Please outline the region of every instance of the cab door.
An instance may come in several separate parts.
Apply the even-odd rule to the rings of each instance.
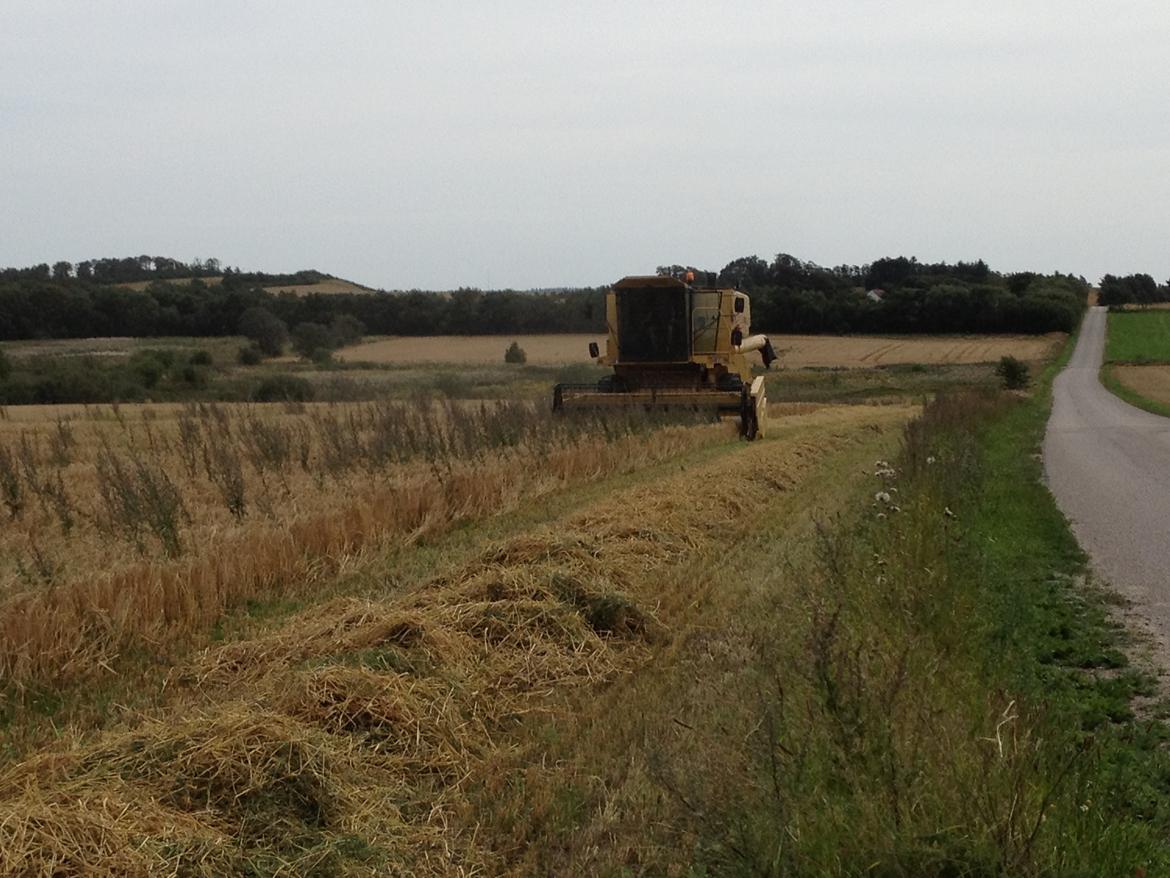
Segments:
[[[696,354],[714,354],[717,349],[718,336],[720,324],[720,292],[692,292],[691,331],[691,349]]]

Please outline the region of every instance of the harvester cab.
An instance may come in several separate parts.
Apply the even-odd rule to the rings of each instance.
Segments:
[[[603,357],[596,342],[590,345],[590,353],[599,364],[613,367],[613,373],[595,384],[557,384],[553,391],[553,411],[624,407],[699,409],[738,419],[740,434],[750,440],[762,436],[766,418],[765,377],[754,377],[746,355],[758,351],[766,368],[777,358],[767,335],[750,333],[750,302],[748,296],[736,290],[694,287],[685,281],[665,276],[631,276],[618,281],[606,294],[608,339]]]

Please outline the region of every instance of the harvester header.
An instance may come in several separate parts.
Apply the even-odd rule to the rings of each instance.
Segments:
[[[596,384],[558,384],[554,389],[553,410],[628,406],[708,409],[722,416],[739,418],[740,434],[752,440],[763,433],[766,399],[763,375],[755,378],[745,355],[759,351],[766,368],[777,358],[766,335],[750,333],[750,303],[748,295],[733,289],[696,288],[677,278],[660,276],[630,276],[619,281],[607,292],[606,309],[608,336],[603,357],[596,342],[590,345],[590,353],[599,364],[613,367],[613,373]]]

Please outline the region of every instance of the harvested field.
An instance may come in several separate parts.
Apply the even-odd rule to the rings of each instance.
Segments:
[[[389,874],[432,875],[551,874],[532,859],[557,853],[528,851],[525,837],[538,826],[553,835],[571,801],[546,792],[542,754],[558,734],[608,721],[600,698],[609,685],[673,650],[696,650],[694,637],[708,628],[713,588],[751,560],[751,535],[761,514],[777,516],[807,531],[811,517],[834,514],[867,464],[895,447],[912,408],[822,408],[787,420],[770,440],[734,446],[642,485],[601,492],[592,504],[560,520],[501,539],[422,582],[403,585],[372,563],[375,586],[363,597],[342,596],[190,658],[169,674],[169,704],[90,736],[50,746],[0,771],[0,872],[7,874]],[[682,847],[673,860],[686,864],[689,852]]]
[[[783,367],[830,367],[861,368],[908,364],[970,364],[995,362],[1007,354],[1031,362],[1048,359],[1065,339],[1065,334],[1055,333],[1042,336],[980,336],[962,337],[930,336],[923,337],[801,336],[783,335],[771,336]]]
[[[372,294],[380,292],[369,287],[340,279],[330,279],[311,284],[280,285],[264,287],[265,292],[273,294],[289,293],[300,296],[315,294],[331,295],[342,294]]]
[[[588,344],[592,341],[604,342],[604,335],[546,334],[540,335],[495,336],[433,336],[417,337],[405,336],[373,339],[338,351],[335,356],[341,361],[401,365],[448,363],[489,364],[503,363],[504,352],[512,341],[517,341],[527,354],[527,363],[549,365],[589,361]]]
[[[295,295],[352,293],[367,294],[378,292],[372,288],[341,279],[335,278],[308,284],[275,285],[262,288],[267,292],[275,294],[290,293]],[[116,286],[137,291],[142,291],[152,284],[161,282],[181,286],[189,286],[192,282],[193,278],[179,278],[175,279],[129,282],[121,283]],[[203,283],[210,286],[216,286],[222,283],[222,276],[198,278]]]
[[[1048,358],[1064,338],[1063,333],[1042,336],[903,337],[771,335],[782,368],[823,367],[861,368],[905,364],[964,364],[994,362],[1007,354],[1030,362]],[[592,335],[559,335],[394,337],[370,340],[340,351],[336,356],[343,361],[403,365],[426,363],[453,363],[486,364],[502,362],[504,351],[513,340],[517,341],[532,364],[559,364],[589,361],[588,345],[591,340],[604,344],[604,333]]]
[[[1143,398],[1164,406],[1170,406],[1170,365],[1131,365],[1117,364],[1108,367],[1113,375],[1122,385]]]
[[[195,278],[179,278],[160,280],[153,280],[119,283],[117,286],[127,289],[138,291],[144,290],[152,284],[160,282],[180,286],[189,286]],[[199,277],[199,281],[208,286],[217,286],[222,283],[223,276]]]

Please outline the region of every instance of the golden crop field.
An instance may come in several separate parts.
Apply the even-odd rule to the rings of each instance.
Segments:
[[[66,743],[46,744],[0,771],[0,867],[4,874],[563,874],[595,873],[609,857],[651,856],[685,863],[687,850],[654,854],[642,847],[650,822],[613,826],[598,810],[598,841],[581,847],[584,859],[549,865],[558,845],[525,843],[528,833],[556,833],[565,784],[581,783],[570,763],[538,759],[551,734],[588,736],[592,727],[630,735],[632,710],[611,710],[604,693],[650,667],[677,636],[681,650],[712,656],[742,647],[731,624],[747,584],[733,566],[750,557],[750,536],[763,511],[788,538],[774,545],[812,545],[811,521],[842,508],[861,473],[894,450],[913,407],[823,407],[785,420],[772,440],[730,446],[723,427],[668,427],[606,439],[541,424],[517,447],[484,441],[518,424],[519,408],[465,416],[449,409],[411,421],[413,428],[386,427],[387,410],[367,407],[251,411],[192,409],[153,419],[144,414],[71,425],[72,440],[55,423],[34,442],[34,478],[52,484],[58,471],[76,506],[88,494],[98,519],[77,515],[74,527],[123,545],[119,553],[85,558],[89,576],[30,584],[0,605],[6,671],[36,682],[68,674],[99,687],[125,672],[119,654],[154,655],[163,681],[149,709],[116,713],[101,726],[61,730]],[[443,524],[533,504],[553,487],[616,480],[561,512],[552,506],[498,539],[445,548],[447,560],[421,581],[400,581],[398,571],[412,556],[359,555],[381,533],[425,545]],[[166,495],[168,478],[194,520],[182,525],[183,552],[169,559],[147,523],[138,535],[146,554],[128,550],[98,497]],[[277,594],[307,598],[307,607],[187,655],[175,646],[193,631],[213,624],[230,602]],[[433,444],[459,453],[398,467],[372,465],[366,454],[389,440]],[[224,508],[237,455],[249,504],[241,520]],[[54,530],[53,488],[31,500],[40,533]],[[19,651],[48,650],[63,666],[13,661]],[[605,796],[643,796],[637,774]],[[101,552],[100,541],[81,536],[73,552]]]
[[[686,447],[728,435],[726,425],[692,428],[661,426],[639,415],[596,429],[584,421],[553,418],[544,407],[521,402],[482,404],[381,403],[342,405],[210,405],[11,409],[0,423],[0,512],[6,520],[0,535],[0,678],[19,685],[68,684],[83,680],[124,652],[178,639],[210,624],[230,606],[303,590],[331,574],[351,556],[389,540],[412,541],[462,520],[499,512],[571,482],[668,456]]]
[[[910,337],[771,335],[771,339],[780,357],[778,365],[782,368],[832,367],[859,368],[905,364],[969,364],[994,362],[1007,355],[1034,362],[1047,358],[1064,339],[1063,333],[1039,336]],[[604,347],[604,334],[545,334],[541,335],[393,337],[372,339],[337,352],[338,358],[345,361],[405,365],[435,363],[492,364],[502,362],[504,351],[514,339],[525,351],[529,364],[560,364],[589,361],[588,342],[597,341]]]
[[[124,282],[116,285],[128,289],[138,291],[144,290],[153,283],[159,282],[157,281],[150,280],[146,281]],[[204,285],[213,286],[221,284],[223,279],[222,275],[198,278]],[[191,284],[193,278],[177,278],[175,279],[168,279],[163,282],[180,286],[186,286]]]
[[[315,283],[307,284],[276,285],[264,287],[265,291],[274,294],[288,292],[297,295],[307,295],[313,293],[327,294],[350,293],[361,293],[366,294],[375,292],[372,288],[341,279],[328,279]],[[149,285],[158,281],[138,281],[118,284],[119,287],[139,291],[145,290]],[[198,279],[205,284],[211,286],[222,283],[222,275]],[[192,282],[192,278],[165,279],[165,283],[186,286]]]

